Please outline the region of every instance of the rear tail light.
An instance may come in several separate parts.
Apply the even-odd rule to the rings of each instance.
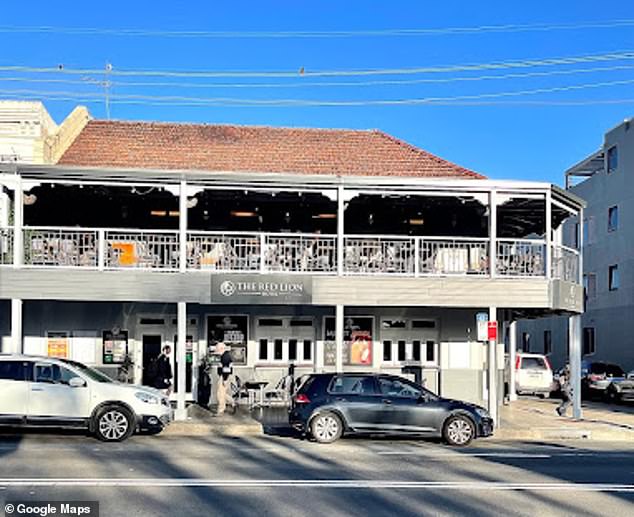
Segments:
[[[550,363],[547,357],[545,357],[545,362],[548,369],[552,371],[552,368]]]
[[[594,374],[590,374],[589,376],[589,380],[592,381],[597,381],[605,379],[605,375]]]
[[[518,357],[516,359],[515,369],[517,370],[520,369],[520,365],[521,359],[522,358]]]
[[[310,403],[310,400],[306,394],[297,394],[295,397],[295,403],[298,404],[306,404]]]

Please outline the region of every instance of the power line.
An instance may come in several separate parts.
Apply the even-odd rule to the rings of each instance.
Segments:
[[[88,36],[162,37],[177,38],[252,39],[265,39],[306,38],[315,39],[369,37],[401,37],[455,35],[463,35],[489,33],[546,32],[555,31],[618,28],[634,27],[634,19],[622,19],[620,20],[593,21],[573,23],[509,24],[459,27],[382,29],[366,30],[302,31],[208,31],[110,28],[88,27],[24,26],[0,26],[0,33],[57,34]]]
[[[166,104],[177,105],[184,103],[199,105],[238,107],[340,107],[375,106],[417,105],[465,101],[476,101],[509,97],[563,92],[634,84],[634,79],[611,81],[514,91],[510,91],[446,97],[435,97],[392,99],[353,100],[282,99],[249,99],[218,97],[161,96],[139,95],[111,95],[111,102],[119,104],[131,104],[143,101]],[[34,90],[0,90],[0,94],[19,95],[46,95],[52,97],[58,96],[67,99],[94,99],[95,94],[79,92],[56,91],[41,92]],[[103,99],[103,95],[98,98]]]
[[[302,72],[274,71],[253,72],[249,71],[191,71],[147,70],[117,69],[113,67],[110,76],[137,77],[162,77],[215,78],[260,78],[265,77],[276,78],[321,77],[354,76],[398,75],[407,75],[429,73],[465,72],[484,70],[498,70],[548,66],[556,66],[583,63],[628,60],[634,59],[634,50],[608,53],[568,57],[533,59],[484,63],[404,68],[307,71]],[[55,67],[37,67],[17,65],[5,65],[0,67],[0,72],[41,73],[49,73],[79,75],[103,74],[103,70],[95,69],[77,69],[67,68],[62,65]]]
[[[365,80],[346,82],[306,82],[302,81],[294,83],[235,83],[167,82],[149,81],[145,82],[127,81],[109,81],[108,84],[112,87],[161,87],[208,89],[276,89],[326,87],[368,87],[372,86],[428,84],[462,82],[472,82],[492,80],[507,80],[511,79],[595,73],[601,73],[634,69],[634,65],[619,65],[615,66],[542,71],[522,73],[441,78],[381,80]],[[73,79],[40,78],[26,77],[0,77],[0,82],[16,82],[46,84],[67,84],[78,85],[97,84],[104,86],[106,82],[86,77],[79,80]]]

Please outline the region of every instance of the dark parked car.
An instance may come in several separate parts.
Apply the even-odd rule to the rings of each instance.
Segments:
[[[607,397],[607,388],[613,382],[623,381],[625,377],[625,373],[621,367],[615,364],[603,362],[590,362],[582,361],[581,379],[582,395],[585,398],[592,398],[596,396]]]
[[[485,409],[469,403],[441,398],[422,387],[404,378],[389,375],[356,373],[342,374],[312,374],[301,387],[294,398],[290,414],[290,423],[295,429],[313,436],[319,443],[332,443],[345,434],[413,434],[431,437],[441,437],[450,445],[465,446],[475,438],[490,436],[493,432],[493,421]]]

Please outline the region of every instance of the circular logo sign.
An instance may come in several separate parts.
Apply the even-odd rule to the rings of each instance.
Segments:
[[[235,284],[231,281],[223,281],[220,286],[220,290],[221,294],[228,297],[234,294],[236,290],[236,288]]]

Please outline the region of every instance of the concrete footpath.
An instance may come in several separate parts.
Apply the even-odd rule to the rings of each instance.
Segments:
[[[535,441],[575,439],[581,440],[616,441],[630,441],[634,444],[634,405],[626,406],[589,402],[583,404],[583,420],[576,421],[569,417],[559,417],[555,411],[559,400],[521,399],[501,408],[501,427],[497,429],[493,439],[500,440]],[[249,436],[267,434],[289,435],[294,433],[288,426],[286,409],[282,408],[259,409],[251,412],[240,408],[236,414],[227,414],[217,418],[210,412],[197,406],[191,406],[188,411],[190,416],[187,421],[174,422],[164,431],[164,435],[177,436],[200,436],[204,435],[233,436]]]

